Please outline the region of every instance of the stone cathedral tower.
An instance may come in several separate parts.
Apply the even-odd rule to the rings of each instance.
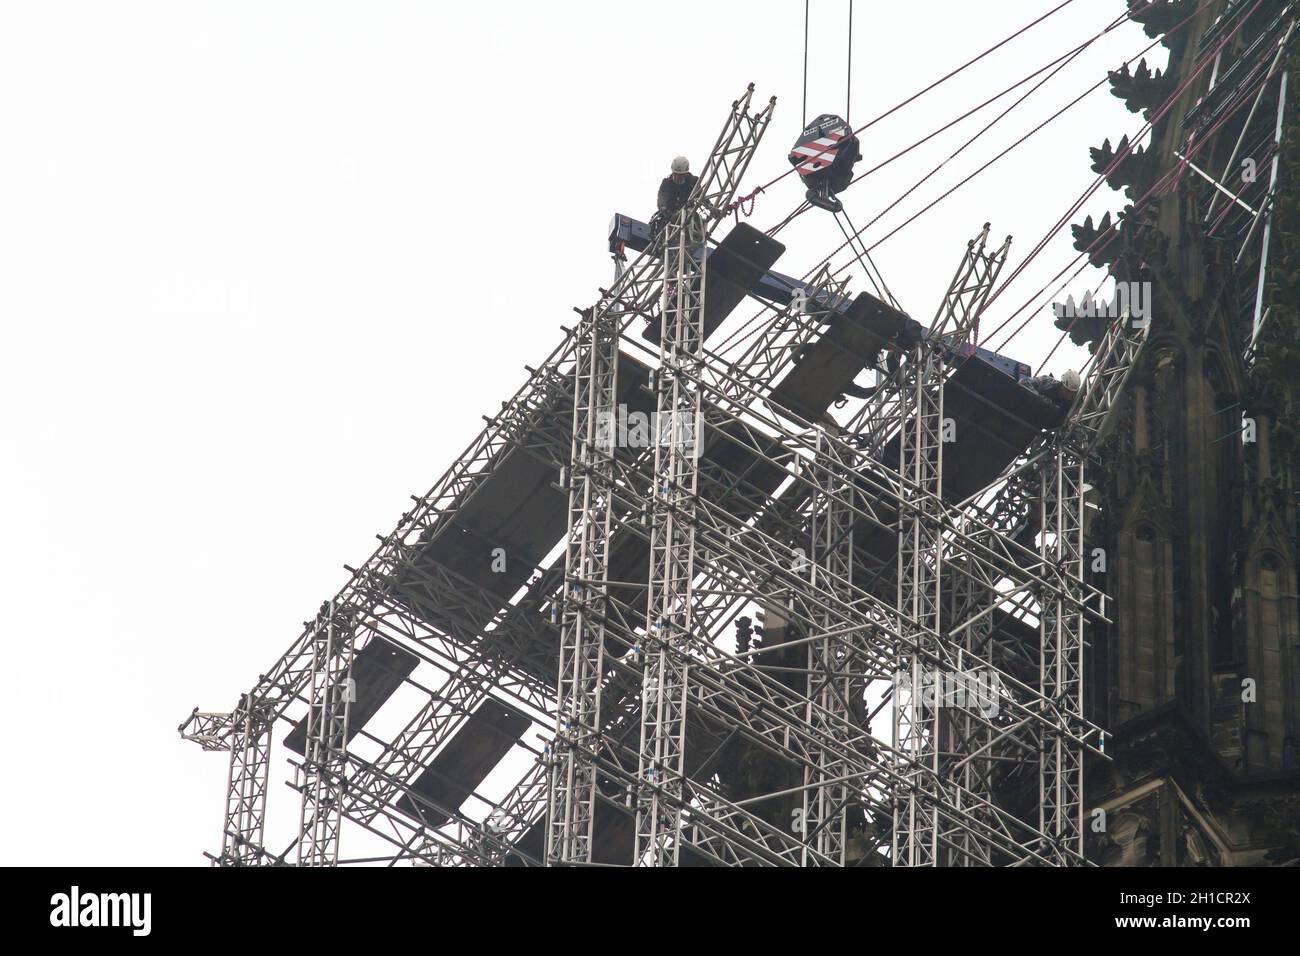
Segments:
[[[1094,170],[1125,197],[1118,219],[1074,226],[1076,247],[1120,280],[1151,282],[1149,343],[1128,385],[1093,478],[1097,505],[1086,545],[1106,560],[1095,581],[1111,596],[1110,625],[1091,630],[1087,664],[1090,717],[1108,730],[1111,762],[1091,764],[1087,778],[1091,858],[1106,865],[1300,865],[1300,605],[1297,598],[1297,494],[1300,490],[1300,188],[1300,30],[1293,31],[1298,10],[1283,0],[1200,2],[1129,0],[1135,18],[1170,50],[1164,73],[1142,65],[1110,74],[1112,93],[1154,125],[1150,147],[1127,153],[1128,139],[1091,149]],[[1078,319],[1069,331],[1075,342],[1095,342],[1100,324]]]

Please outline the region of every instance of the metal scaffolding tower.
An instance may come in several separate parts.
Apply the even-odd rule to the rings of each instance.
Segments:
[[[826,265],[801,282],[770,272],[783,246],[744,224],[716,238],[771,119],[774,101],[755,109],[752,87],[733,104],[691,197],[629,263],[616,248],[616,279],[441,479],[408,513],[230,714],[192,713],[181,735],[231,756],[221,864],[407,862],[444,866],[555,865],[1080,865],[1083,861],[1083,755],[1101,752],[1102,734],[1082,713],[1084,624],[1104,618],[1104,598],[1084,577],[1085,472],[1147,333],[1124,316],[1096,350],[1071,405],[1034,392],[1014,363],[978,347],[978,319],[1007,257],[1010,240],[990,250],[988,225],[969,243],[929,328],[866,292],[853,297]],[[285,746],[299,753],[300,826],[284,852],[264,850],[271,731],[286,726]],[[752,334],[720,344],[714,333],[765,280],[779,288]],[[1024,808],[1000,798],[1002,788],[1037,778],[1037,801]],[[730,630],[740,619],[759,618],[754,641],[731,649]],[[380,733],[370,718],[402,709],[413,716]],[[348,855],[340,834],[353,832],[372,852]]]

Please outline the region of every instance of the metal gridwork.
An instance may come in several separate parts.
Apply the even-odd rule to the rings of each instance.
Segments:
[[[987,230],[971,245],[936,319],[934,338],[910,350],[868,403],[876,412],[854,436],[771,405],[773,383],[833,319],[847,293],[823,268],[803,303],[777,312],[741,363],[723,362],[704,346],[708,246],[772,114],[749,112],[752,89],[734,105],[693,196],[656,242],[630,265],[430,493],[421,498],[334,600],[327,618],[312,623],[231,716],[194,713],[181,732],[208,749],[232,748],[231,796],[241,795],[227,850],[247,847],[244,863],[281,859],[262,851],[271,724],[306,706],[307,739],[297,859],[308,866],[341,862],[338,836],[344,820],[392,845],[392,859],[439,865],[585,864],[595,862],[598,808],[632,821],[626,863],[848,866],[867,857],[849,855],[849,810],[896,822],[879,861],[897,864],[1083,862],[1076,852],[1055,852],[1057,812],[1024,821],[996,805],[970,754],[940,752],[951,745],[1034,751],[1048,738],[1077,753],[1096,732],[1073,709],[1050,706],[1071,672],[1041,687],[1004,675],[1006,723],[963,713],[959,735],[920,699],[898,701],[898,747],[871,737],[864,724],[865,689],[890,680],[901,660],[913,676],[941,668],[994,665],[961,615],[942,609],[951,567],[970,607],[992,600],[998,582],[1054,601],[1081,621],[1088,590],[1069,586],[1058,555],[1029,550],[1005,538],[989,514],[942,499],[943,385],[950,360],[991,288],[1006,249],[984,253]],[[537,569],[508,602],[458,571],[423,557],[430,543],[456,532],[461,511],[520,452],[554,470],[567,503],[561,563]],[[481,820],[417,787],[417,779],[484,701],[508,700],[556,728],[551,746],[503,797],[473,796],[492,811]],[[439,668],[446,678],[396,737],[370,739],[381,755],[365,760],[347,746],[350,661],[380,638]],[[659,327],[657,365],[647,360],[659,441],[643,454],[613,454],[599,425],[618,401],[622,364],[648,350],[628,330],[637,318]],[[718,632],[749,605],[770,606],[778,594],[789,623],[787,665],[770,664],[780,645],[737,656],[718,647]],[[897,544],[898,585],[888,601],[863,587],[855,527],[892,535]],[[716,769],[737,753],[788,767],[788,782],[741,794]],[[648,553],[641,584],[610,578],[615,542],[639,543]],[[711,458],[709,451],[742,454],[777,482],[751,489]],[[882,453],[892,438],[900,444],[898,471],[886,467]],[[402,812],[402,800],[429,813]]]

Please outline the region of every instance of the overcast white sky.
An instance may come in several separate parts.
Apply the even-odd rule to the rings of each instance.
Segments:
[[[338,587],[417,495],[429,487],[558,337],[610,277],[604,231],[615,210],[649,218],[658,181],[677,152],[701,163],[732,101],[752,80],[758,98],[779,97],[775,119],[744,189],[777,175],[801,124],[803,3],[746,0],[523,3],[7,3],[0,7],[0,393],[3,411],[0,522],[6,673],[0,708],[6,730],[0,863],[198,865],[218,845],[227,760],[179,740],[175,727],[195,705],[227,711]],[[1014,233],[1013,266],[1091,182],[1086,147],[1141,127],[1104,88],[874,253],[893,291],[914,316],[929,321],[968,238],[988,219],[997,238]],[[857,2],[851,120],[860,124],[1058,3],[1054,0]],[[864,135],[865,169],[1091,36],[1124,10],[1121,0],[1076,0],[1041,26]],[[877,238],[1149,42],[1128,24],[1094,46],[866,236]],[[846,1],[813,0],[809,113],[844,110]],[[853,220],[861,226],[995,113],[988,110],[845,194]],[[784,232],[783,272],[803,274],[842,240],[830,217],[815,212]],[[1062,235],[992,309],[1001,320],[1073,257]],[[765,229],[794,208],[801,191],[791,176],[759,198],[752,222]],[[1044,311],[1006,353],[1037,366],[1057,337]],[[288,772],[277,756],[270,779],[283,813]],[[1104,189],[1087,211],[1120,208]],[[1052,371],[1080,362],[1062,350]]]

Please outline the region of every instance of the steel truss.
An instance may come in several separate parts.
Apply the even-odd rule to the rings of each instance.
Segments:
[[[897,607],[902,625],[909,631],[910,645],[899,657],[899,674],[895,689],[894,746],[904,754],[914,771],[895,802],[893,861],[898,866],[938,865],[939,702],[926,700],[926,685],[933,689],[936,676],[928,662],[938,654],[943,523],[934,506],[941,494],[943,423],[942,359],[925,342],[915,347],[905,366],[902,386],[900,470],[904,480],[899,497],[914,500],[916,507],[900,520],[898,554]]]
[[[225,823],[220,865],[255,865],[263,861],[261,849],[264,828],[271,747],[270,727],[265,708],[245,697],[230,718],[228,742],[230,756]]]
[[[822,610],[814,613],[818,626],[808,644],[808,700],[804,720],[818,731],[838,741],[840,748],[816,746],[804,771],[804,787],[800,834],[809,846],[801,862],[808,865],[824,859],[841,866],[845,864],[848,833],[848,812],[852,801],[848,763],[839,755],[858,737],[866,679],[852,664],[861,658],[861,640],[858,633],[845,634],[847,648],[833,637],[838,623],[834,614]],[[833,467],[819,479],[820,492],[813,498],[808,572],[812,585],[819,585],[819,577],[826,578],[826,587],[841,601],[849,600],[845,585],[853,576],[853,511],[844,503],[854,497],[853,476],[856,470],[854,458],[838,458],[836,450],[823,441],[822,453]]]
[[[299,788],[302,794],[300,837],[298,844],[298,865],[303,866],[333,866],[337,864],[342,815],[349,707],[355,693],[351,675],[354,641],[346,616],[336,614],[335,602],[329,602],[318,617],[312,657],[310,706],[308,710],[305,755],[301,768]]]
[[[1066,582],[1083,582],[1083,459],[1068,446],[1058,445],[1049,468],[1043,470],[1040,499],[1043,557],[1061,568]],[[1083,752],[1070,741],[1050,733],[1044,738],[1039,767],[1039,826],[1055,853],[1081,855],[1083,851]],[[1082,716],[1083,644],[1084,617],[1077,605],[1070,605],[1064,589],[1044,600],[1040,618],[1040,684],[1043,697],[1062,715]]]
[[[697,629],[692,590],[696,574],[695,511],[698,497],[703,418],[701,391],[692,383],[703,363],[706,274],[704,250],[693,233],[697,209],[704,207],[713,226],[723,214],[771,119],[772,104],[756,116],[748,114],[752,88],[736,103],[692,196],[666,227],[664,238],[659,370],[653,382],[656,401],[650,547],[650,573],[647,591],[645,644],[638,651],[644,658],[634,860],[641,865],[676,865],[679,861],[682,820],[687,693],[690,670],[689,657],[681,652]]]
[[[575,392],[564,588],[565,597],[559,663],[554,778],[549,791],[555,801],[549,809],[547,860],[555,864],[590,862],[596,788],[594,764],[589,755],[598,750],[601,727],[600,700],[604,647],[603,614],[608,592],[608,556],[613,530],[612,497],[608,492],[616,434],[611,422],[617,412],[618,336],[615,318],[603,302],[579,327],[579,351],[575,367]],[[595,471],[604,471],[605,482],[596,481]]]
[[[705,276],[701,254],[691,241],[691,208],[689,203],[667,227],[664,253],[666,277],[663,288],[660,370],[655,380],[656,405],[654,486],[652,491],[650,580],[647,592],[646,639],[640,652],[645,658],[642,695],[635,861],[643,865],[677,865],[679,858],[689,662],[687,655],[674,652],[688,641],[697,624],[692,613],[696,553],[694,512],[698,496],[697,437],[701,430],[703,410],[699,391],[691,386],[690,373],[701,361]]]
[[[993,253],[986,250],[991,225],[986,223],[978,236],[971,240],[931,325],[929,337],[916,345],[908,362],[901,367],[900,400],[895,410],[901,429],[900,473],[909,484],[902,489],[903,497],[920,491],[918,508],[900,523],[896,604],[915,627],[916,641],[937,647],[945,624],[952,624],[952,612],[943,615],[942,569],[947,558],[943,518],[932,505],[942,499],[942,447],[955,436],[944,435],[943,391],[945,355],[964,353],[1010,249],[1010,237]],[[964,685],[970,675],[959,652],[955,673],[933,672],[919,654],[901,654],[895,683],[894,744],[914,756],[921,768],[895,805],[893,865],[928,866],[946,861],[956,865],[990,862],[987,847],[964,826],[942,834],[934,805],[940,780],[954,773],[961,789],[987,797],[986,779],[977,774],[974,759],[954,764],[945,754],[980,757],[989,736],[968,711],[943,700],[944,686]],[[977,631],[946,635],[951,644],[975,657],[981,652]],[[954,599],[977,590],[969,574],[956,576],[947,586]],[[876,430],[883,435],[886,417],[876,415]]]

